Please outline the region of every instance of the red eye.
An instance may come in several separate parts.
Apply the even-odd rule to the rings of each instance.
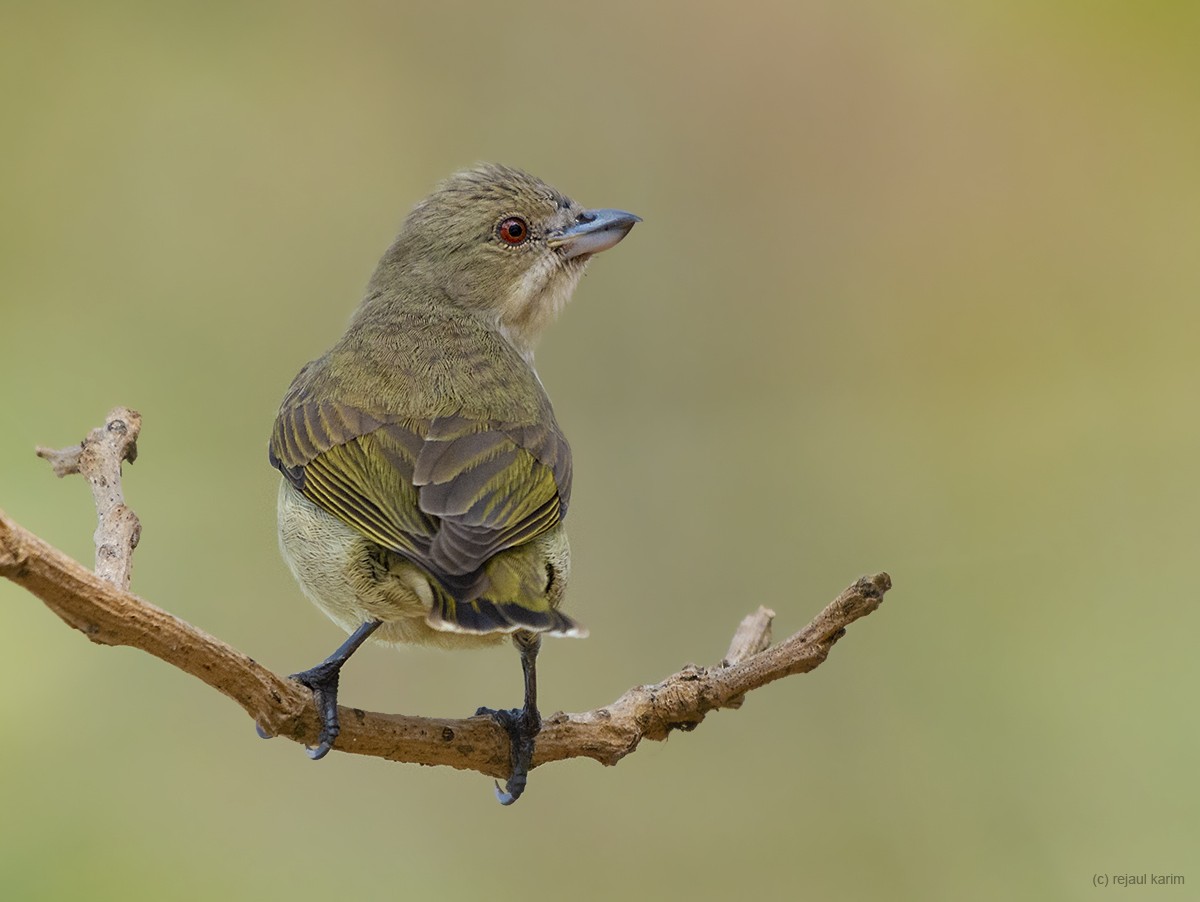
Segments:
[[[497,232],[501,240],[508,244],[513,246],[521,244],[528,238],[529,231],[526,221],[519,217],[510,217],[500,223]]]

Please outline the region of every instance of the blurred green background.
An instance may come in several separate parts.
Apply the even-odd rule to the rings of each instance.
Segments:
[[[646,746],[612,771],[582,760],[539,769],[519,806],[500,809],[486,777],[335,755],[316,765],[288,741],[263,742],[232,703],[142,652],[94,648],[16,586],[0,583],[0,895],[7,899],[553,898],[1090,899],[1094,873],[1177,873],[1199,884],[1196,558],[1200,293],[1200,6],[1190,2],[608,3],[599,4],[7,3],[0,13],[0,505],[20,522],[90,563],[92,503],[79,480],[56,481],[31,448],[75,442],[116,403],[140,409],[146,426],[126,493],[145,524],[133,589],[285,674],[317,662],[342,635],[298,594],[277,555],[266,441],[276,406],[295,371],[335,340],[405,212],[448,172],[482,159],[525,167],[587,204],[631,208],[646,219],[617,250],[598,259],[537,359],[575,453],[571,610],[592,628],[590,640],[548,642],[541,659],[543,711],[586,710],[687,663],[718,661],[739,618],[762,602],[778,610],[777,636],[794,631],[859,574],[888,569],[897,587],[815,673],[770,686],[691,733]],[[378,710],[449,716],[519,701],[519,664],[510,649],[454,654],[368,648],[345,670],[343,701]]]

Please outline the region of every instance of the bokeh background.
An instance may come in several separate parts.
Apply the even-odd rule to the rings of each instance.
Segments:
[[[778,611],[777,636],[791,633],[859,574],[888,569],[896,588],[815,673],[773,685],[666,744],[649,744],[612,771],[582,760],[539,769],[519,806],[499,808],[483,776],[335,755],[314,765],[294,743],[262,741],[232,703],[143,653],[93,647],[15,586],[0,583],[0,895],[7,899],[551,898],[1088,899],[1095,873],[1183,874],[1186,888],[1110,890],[1126,898],[1184,897],[1200,882],[1197,551],[1200,293],[1200,6],[1189,2],[819,2],[651,4],[611,0],[603,4],[7,3],[0,12],[0,507],[79,559],[90,562],[93,510],[82,483],[55,480],[31,448],[75,442],[116,403],[140,409],[146,426],[126,492],[144,524],[134,590],[285,674],[317,662],[342,638],[292,585],[274,546],[275,475],[264,450],[275,407],[296,370],[335,339],[405,212],[448,172],[485,158],[528,168],[587,204],[631,208],[645,220],[617,250],[598,259],[537,359],[575,453],[573,609],[593,630],[587,642],[549,642],[542,656],[543,711],[585,710],[691,662],[717,662],[739,618],[763,602]],[[519,667],[510,649],[458,654],[366,648],[345,671],[344,702],[378,710],[449,716],[519,700]]]

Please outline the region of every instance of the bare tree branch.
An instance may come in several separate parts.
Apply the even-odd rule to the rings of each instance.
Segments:
[[[37,452],[52,462],[58,475],[80,471],[92,485],[101,524],[97,530],[97,573],[93,573],[0,512],[0,575],[27,589],[94,643],[139,648],[194,676],[232,699],[253,718],[263,736],[282,736],[311,746],[317,742],[318,718],[309,689],[291,680],[279,677],[239,651],[127,591],[129,564],[138,536],[137,520],[123,502],[120,485],[120,461],[134,459],[140,416],[117,407],[102,430],[95,430],[79,449]],[[892,581],[884,572],[849,586],[804,629],[773,647],[769,636],[774,613],[764,607],[744,618],[722,663],[709,667],[688,666],[657,684],[633,687],[610,705],[580,714],[557,713],[546,718],[537,742],[533,766],[574,757],[588,757],[610,766],[634,750],[642,739],[663,740],[673,729],[692,730],[713,710],[739,707],[747,692],[788,675],[810,671],[823,662],[848,625],[878,608]],[[473,770],[495,777],[507,776],[510,762],[508,734],[487,715],[455,720],[380,714],[342,707],[338,710],[342,728],[334,749],[398,761]]]
[[[137,455],[137,440],[141,426],[140,413],[119,406],[110,412],[103,427],[93,429],[80,445],[57,450],[40,447],[36,450],[37,455],[49,461],[58,477],[79,473],[86,479],[92,491],[98,518],[98,525],[94,537],[96,548],[96,574],[122,589],[128,589],[131,577],[132,554],[140,538],[140,522],[132,510],[125,505],[121,479],[121,464],[127,459],[132,465]]]

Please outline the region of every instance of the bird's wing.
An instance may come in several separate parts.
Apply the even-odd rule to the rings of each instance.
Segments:
[[[337,403],[319,403],[293,395],[278,417],[270,444],[271,461],[297,489],[316,504],[362,532],[366,537],[415,561],[441,580],[456,597],[468,592],[481,567],[497,552],[525,543],[558,525],[565,514],[571,483],[571,451],[553,419],[541,424],[523,425],[456,415],[422,419],[396,419]]]
[[[555,423],[521,426],[454,415],[430,420],[412,474],[421,512],[438,520],[439,528],[431,543],[429,557],[437,569],[448,574],[471,574],[497,552],[529,541],[557,525],[565,514],[571,479],[570,449]]]

